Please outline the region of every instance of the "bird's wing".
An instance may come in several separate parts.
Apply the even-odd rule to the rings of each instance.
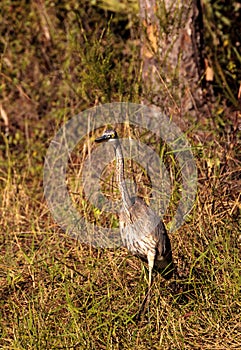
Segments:
[[[161,219],[146,205],[144,201],[138,198],[135,202],[132,207],[127,210],[123,209],[120,214],[120,228],[122,240],[124,245],[134,254],[141,255],[145,256],[149,250],[155,253],[156,246],[159,238],[155,235],[156,229]]]
[[[163,222],[160,221],[160,223],[157,227],[156,231],[156,235],[158,238],[158,242],[156,246],[156,254],[154,268],[157,271],[162,274],[165,279],[169,279],[172,277],[173,273],[173,268],[172,255],[171,244],[165,227],[163,223]]]

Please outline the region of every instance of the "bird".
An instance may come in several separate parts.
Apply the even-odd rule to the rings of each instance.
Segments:
[[[123,245],[127,248],[129,252],[135,256],[139,257],[142,261],[147,262],[149,271],[147,300],[149,305],[150,297],[150,293],[152,282],[152,274],[153,270],[158,272],[167,280],[172,277],[174,268],[173,264],[171,244],[164,224],[157,214],[149,207],[143,199],[137,196],[135,197],[130,197],[127,187],[124,174],[124,159],[121,144],[116,130],[112,129],[107,129],[101,136],[95,139],[95,143],[109,142],[113,145],[116,161],[116,175],[118,187],[121,195],[122,204],[119,216],[119,221],[120,233]]]

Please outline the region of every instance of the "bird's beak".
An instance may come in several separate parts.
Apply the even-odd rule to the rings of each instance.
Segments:
[[[104,142],[109,140],[109,137],[106,135],[102,135],[104,136],[98,137],[99,138],[95,139],[95,142],[99,143]]]

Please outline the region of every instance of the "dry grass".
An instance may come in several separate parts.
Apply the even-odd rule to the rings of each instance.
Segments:
[[[0,161],[1,210],[0,263],[0,349],[7,349],[152,349],[241,349],[241,331],[240,310],[241,305],[240,252],[241,245],[240,228],[240,145],[237,112],[213,113],[213,120],[202,120],[188,134],[193,145],[199,173],[199,185],[196,203],[187,223],[171,235],[174,258],[180,276],[168,282],[163,281],[159,275],[155,277],[150,308],[150,323],[146,314],[139,323],[135,319],[147,288],[146,272],[142,263],[121,248],[116,250],[95,249],[78,243],[62,232],[54,222],[43,197],[42,178],[43,161],[50,140],[56,130],[67,118],[99,101],[138,99],[139,83],[133,62],[138,55],[132,42],[126,43],[114,39],[115,26],[106,30],[101,39],[90,35],[88,30],[90,23],[83,21],[84,13],[79,7],[80,18],[74,17],[74,12],[67,9],[78,5],[71,1],[55,8],[49,3],[42,2],[24,7],[4,1],[5,20],[1,26],[5,30],[4,53],[2,60],[2,107]],[[89,17],[100,23],[103,14],[88,7]],[[95,80],[95,53],[102,50],[98,57],[98,66],[103,74]],[[126,51],[121,64],[114,64],[122,51],[124,46]],[[66,15],[64,26],[58,19]],[[20,23],[24,17],[26,26],[21,28]],[[96,36],[102,24],[96,24]],[[110,45],[104,50],[107,40]],[[11,23],[15,33],[10,30]],[[15,11],[9,11],[12,5]]]
[[[62,348],[113,349],[154,348],[185,349],[239,349],[240,343],[240,263],[238,235],[238,206],[237,197],[228,194],[229,186],[228,178],[234,174],[224,174],[220,177],[210,176],[200,185],[196,206],[189,222],[171,236],[176,264],[181,275],[179,279],[165,282],[157,275],[154,283],[150,311],[150,324],[146,315],[138,324],[134,319],[144,296],[147,284],[145,272],[141,263],[137,258],[129,257],[125,249],[111,250],[95,249],[81,245],[63,234],[53,222],[43,201],[33,201],[33,184],[26,184],[23,173],[13,175],[3,190],[1,256],[1,347],[7,349],[53,349]],[[216,167],[211,169],[202,165],[202,171],[217,171]]]

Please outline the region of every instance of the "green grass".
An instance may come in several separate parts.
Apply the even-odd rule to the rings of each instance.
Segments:
[[[93,248],[75,241],[63,232],[53,220],[43,196],[43,162],[50,141],[60,125],[77,113],[101,102],[126,101],[138,102],[142,99],[138,59],[139,51],[130,35],[127,40],[121,38],[127,35],[128,29],[119,34],[120,27],[118,13],[112,17],[97,8],[90,8],[86,1],[79,5],[75,1],[61,2],[53,7],[51,2],[29,3],[4,1],[2,6],[4,17],[0,22],[2,31],[1,82],[2,107],[0,157],[1,214],[0,219],[0,348],[8,350],[33,349],[144,349],[211,349],[241,349],[241,329],[240,310],[241,304],[240,251],[241,247],[240,226],[240,141],[238,134],[238,112],[223,109],[223,103],[215,107],[211,119],[203,117],[187,134],[193,147],[198,169],[198,190],[196,202],[187,222],[177,231],[170,235],[175,263],[180,276],[167,282],[155,275],[149,313],[144,314],[139,322],[136,318],[147,288],[147,273],[141,261],[129,255],[124,248],[113,250]],[[81,164],[81,154],[76,164]],[[136,30],[134,21],[131,30]],[[169,158],[170,167],[173,160]]]

